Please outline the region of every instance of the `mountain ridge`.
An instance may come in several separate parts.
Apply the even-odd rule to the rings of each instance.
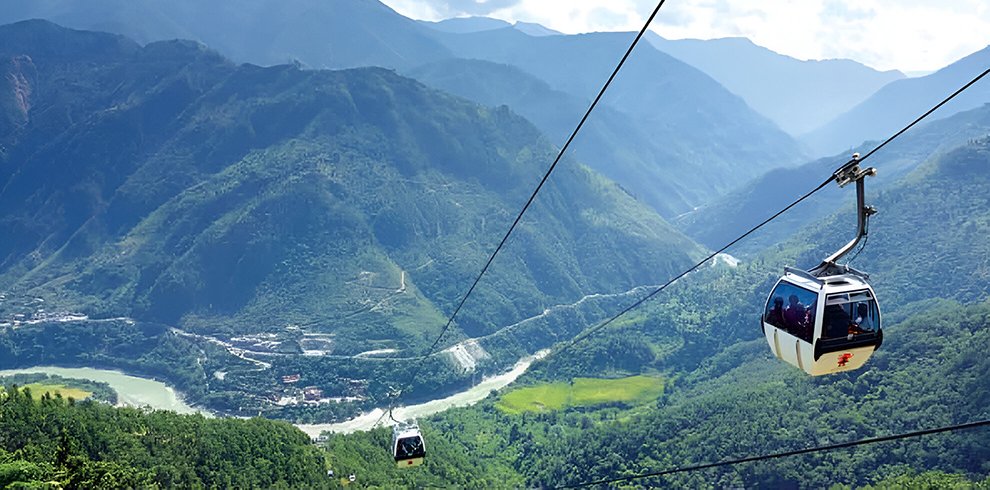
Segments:
[[[356,0],[293,0],[277,3],[253,0],[232,4],[227,2],[179,0],[165,3],[148,0],[110,0],[84,5],[74,2],[35,2],[31,0],[10,0],[0,15],[0,24],[41,17],[77,29],[116,32],[143,43],[180,38],[202,41],[236,61],[264,65],[281,64],[297,61],[316,68],[347,68],[369,65],[399,68],[425,61],[448,57],[449,53],[430,38],[428,28],[400,15],[378,1]],[[357,45],[363,46],[361,50],[352,49]]]
[[[906,121],[912,120],[954,92],[990,66],[990,45],[957,61],[929,75],[895,81],[879,90],[869,98],[822,126],[800,137],[801,141],[818,152],[832,152],[859,145],[863,141],[880,138],[897,130]],[[977,107],[990,101],[990,84],[982,80],[934,113],[932,118],[943,118]]]
[[[540,178],[556,152],[534,126],[505,107],[484,107],[379,67],[319,72],[286,65],[265,68],[234,64],[193,42],[156,42],[80,70],[45,61],[37,43],[1,55],[31,56],[39,64],[36,106],[61,115],[71,106],[72,120],[34,117],[0,169],[0,225],[18,240],[0,242],[0,286],[11,300],[0,305],[2,318],[39,314],[30,298],[44,298],[44,310],[172,326],[215,342],[204,349],[209,366],[243,362],[214,347],[235,337],[275,335],[283,345],[261,369],[244,369],[216,381],[201,367],[193,372],[216,390],[274,390],[289,370],[332,370],[361,378],[381,366],[350,359],[361,352],[390,348],[411,356],[429,343]],[[484,335],[592,293],[616,293],[653,282],[690,262],[703,250],[614,183],[568,158],[549,181],[445,338],[445,345]],[[525,342],[499,347],[501,355],[482,367],[493,371],[518,359],[520,349],[546,347],[560,332],[545,328],[529,330]],[[419,397],[464,382],[464,375],[439,357],[431,368],[441,378]],[[328,357],[303,357],[300,341],[329,338]],[[162,327],[143,343],[197,343]],[[66,83],[86,96],[70,100],[43,97]],[[45,332],[52,325],[16,330],[17,345]],[[32,28],[29,24],[0,27],[0,41],[11,31]],[[108,338],[122,333],[117,323],[106,326]],[[82,57],[64,63],[81,68],[89,61]],[[337,379],[318,380],[329,389]],[[388,380],[405,372],[394,368]]]
[[[632,122],[653,139],[664,154],[656,155],[652,163],[687,195],[694,194],[704,201],[771,167],[792,165],[803,155],[797,143],[767,119],[750,109],[741,98],[730,93],[703,72],[649,46],[640,46],[633,54],[602,100],[603,104],[626,115]],[[512,29],[498,29],[458,35],[438,33],[438,37],[459,57],[481,59],[502,64],[512,64],[549,84],[552,89],[589,101],[596,95],[614,67],[614,62],[627,48],[634,33],[597,33],[568,36],[533,37]],[[683,203],[677,212],[685,212],[702,202]],[[631,187],[637,185],[619,180],[621,184]]]
[[[743,99],[758,112],[768,117],[788,133],[796,137],[817,128],[861,102],[890,82],[904,78],[903,74],[895,70],[878,71],[854,61],[844,59],[822,60],[799,60],[757,45],[747,38],[727,38],[707,40],[686,39],[680,40],[669,40],[651,32],[647,38],[655,47],[704,71]]]

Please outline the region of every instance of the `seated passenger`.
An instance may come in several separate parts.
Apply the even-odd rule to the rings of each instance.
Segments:
[[[815,314],[817,310],[817,300],[806,307],[806,311],[807,311],[803,329],[801,333],[800,337],[806,341],[811,342],[813,335],[813,331],[815,327]]]
[[[399,455],[403,457],[421,457],[424,453],[421,439],[418,437],[408,437],[399,440]]]
[[[826,305],[824,312],[824,330],[823,337],[828,338],[839,338],[847,336],[849,332],[850,318],[848,314],[841,305]]]
[[[784,328],[785,324],[784,319],[783,298],[778,296],[773,299],[774,305],[767,315],[767,323],[779,328]]]
[[[806,309],[799,301],[797,296],[792,294],[788,299],[789,304],[783,314],[785,328],[796,335],[804,328],[806,317]]]
[[[860,331],[859,333],[866,332],[875,330],[868,314],[869,308],[866,303],[859,303],[857,306],[857,315],[855,321],[855,323]]]

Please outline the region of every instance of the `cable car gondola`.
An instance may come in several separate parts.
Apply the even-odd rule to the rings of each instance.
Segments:
[[[864,179],[877,173],[874,168],[860,169],[858,162],[859,154],[855,154],[851,161],[835,172],[834,177],[840,188],[855,181],[857,192],[857,234],[855,238],[816,267],[808,271],[787,267],[768,297],[761,321],[762,329],[771,349],[776,356],[813,376],[849,371],[862,367],[883,341],[878,303],[874,291],[868,282],[869,275],[845,265],[836,264],[838,260],[852,250],[863,237],[867,236],[869,216],[876,213],[875,209],[865,204]]]
[[[422,465],[425,455],[425,442],[417,425],[414,423],[409,424],[400,422],[393,426],[393,453],[395,461],[398,467],[403,468]]]

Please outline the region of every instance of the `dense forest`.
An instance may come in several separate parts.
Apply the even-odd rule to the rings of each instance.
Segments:
[[[0,488],[323,488],[329,485],[326,475],[326,457],[303,433],[286,423],[259,419],[210,419],[195,415],[179,415],[171,412],[111,407],[101,403],[46,395],[33,398],[30,389],[10,385],[0,390]]]
[[[990,302],[966,307],[952,301],[928,302],[921,312],[888,326],[901,340],[878,352],[863,371],[813,379],[769,357],[763,340],[741,343],[704,362],[695,372],[679,375],[656,401],[637,404],[622,403],[536,412],[511,413],[491,398],[475,407],[448,411],[421,423],[432,454],[419,473],[395,470],[388,465],[387,431],[332,436],[328,443],[331,459],[339,468],[362,475],[363,481],[386,487],[397,482],[413,487],[449,484],[485,489],[486,482],[501,481],[507,486],[557,486],[844,442],[990,418],[990,390],[981,377],[990,367],[983,353],[990,349]],[[929,488],[985,488],[990,484],[990,451],[986,428],[873,445],[632,482],[631,486],[802,488],[896,488],[911,484]]]
[[[364,446],[370,450],[350,458],[356,472],[377,475],[380,482],[407,477],[410,486],[427,485],[440,475],[476,472],[466,462],[483,460],[499,474],[508,472],[528,485],[549,486],[636,474],[990,419],[990,388],[983,376],[990,368],[984,354],[990,347],[990,303],[987,298],[985,237],[990,232],[986,204],[988,139],[982,137],[935,156],[875,198],[878,214],[868,246],[855,258],[857,267],[870,271],[884,309],[885,343],[862,370],[814,379],[773,358],[759,334],[755,313],[783,265],[811,266],[849,237],[840,232],[853,213],[842,211],[734,267],[709,267],[674,285],[665,294],[596,335],[535,365],[520,383],[541,388],[582,376],[617,377],[649,371],[666,377],[666,389],[654,402],[583,406],[518,413],[504,409],[502,400],[528,388],[522,387],[470,409],[453,410],[421,423],[441,458],[429,461],[419,477],[377,472],[371,462],[374,434],[337,435],[329,441],[338,454],[351,454]],[[990,471],[986,429],[966,431],[634,482],[629,485],[692,487],[903,488],[986,488]]]

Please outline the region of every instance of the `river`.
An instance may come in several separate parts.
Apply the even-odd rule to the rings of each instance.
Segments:
[[[503,388],[513,382],[526,371],[533,362],[546,356],[551,351],[543,350],[531,356],[526,357],[518,361],[511,370],[500,375],[485,378],[477,384],[466,390],[444,398],[430,401],[420,404],[398,407],[393,410],[393,417],[398,420],[404,421],[421,418],[445,411],[450,408],[471,405],[486,398],[492,390]],[[297,424],[295,425],[313,438],[324,432],[347,433],[370,430],[380,423],[391,425],[384,409],[378,408],[344,422],[329,424]]]
[[[169,410],[181,413],[201,413],[208,415],[206,411],[194,408],[184,403],[178,393],[172,388],[159,381],[128,375],[118,371],[87,368],[68,368],[49,366],[39,366],[25,369],[0,370],[0,376],[29,373],[43,373],[67,378],[86,379],[109,384],[118,393],[118,405],[122,405],[139,407],[148,406],[157,409]]]
[[[178,393],[172,388],[158,381],[133,376],[117,371],[88,368],[67,368],[47,366],[10,370],[0,370],[0,376],[28,373],[43,373],[69,378],[85,379],[108,383],[118,394],[119,405],[140,406],[149,406],[156,409],[172,410],[181,413],[199,413],[212,416],[208,411],[192,407],[184,403]],[[392,413],[397,420],[408,420],[426,417],[454,407],[469,406],[487,397],[491,391],[505,387],[514,381],[526,371],[534,361],[546,356],[550,350],[544,350],[518,361],[509,372],[486,378],[469,389],[444,398],[410,406],[398,407]],[[341,433],[370,430],[380,423],[390,423],[383,409],[378,408],[348,421],[330,424],[296,424],[297,427],[313,438],[326,431]]]

